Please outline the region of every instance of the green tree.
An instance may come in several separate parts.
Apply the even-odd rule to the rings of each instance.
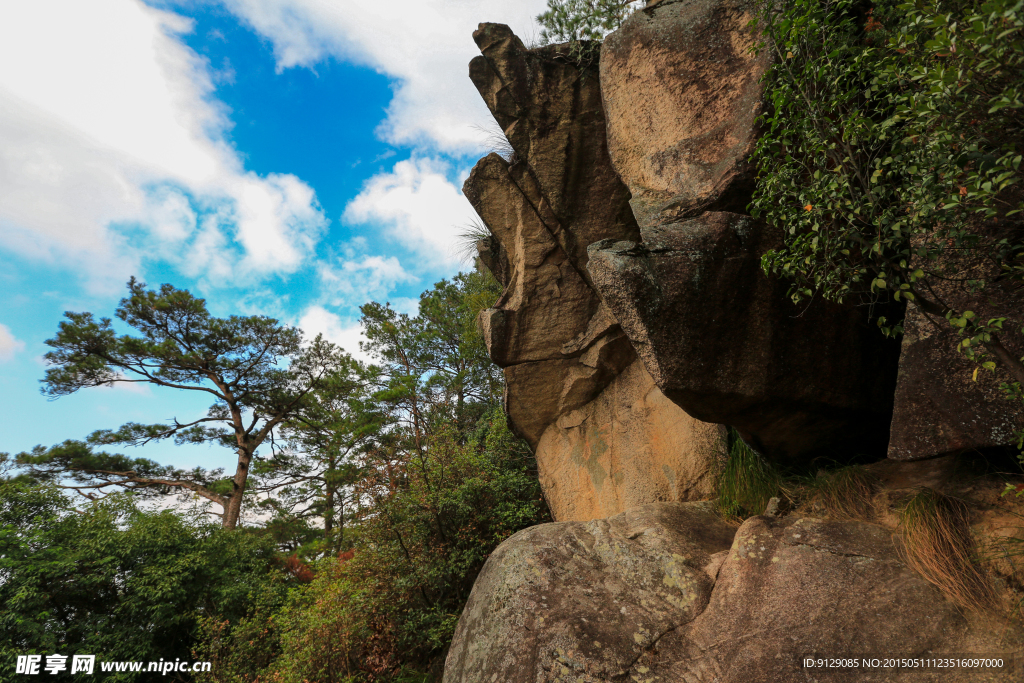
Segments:
[[[283,446],[273,449],[271,455],[256,462],[253,471],[255,493],[266,495],[259,505],[275,511],[275,518],[267,525],[281,536],[290,536],[295,539],[292,549],[297,551],[304,540],[306,554],[338,553],[345,544],[346,507],[357,502],[352,486],[366,475],[357,457],[360,447],[381,430],[382,418],[370,395],[377,385],[378,373],[377,368],[369,368],[343,353],[333,370],[301,406],[289,416],[280,429]],[[323,533],[317,534],[311,525],[319,520]]]
[[[645,4],[636,0],[548,0],[548,9],[535,18],[542,27],[541,39],[544,44],[601,40],[608,33],[617,29],[628,16]]]
[[[872,304],[892,300],[906,302],[927,318],[960,332],[959,349],[987,370],[1002,366],[1012,380],[1004,386],[1008,395],[1023,398],[1024,364],[1003,342],[1024,320],[1014,314],[983,319],[961,302],[986,300],[1000,290],[1013,293],[1024,278],[1024,234],[1020,144],[1024,119],[1024,2],[1013,0],[878,3],[873,6],[851,0],[795,0],[789,4],[766,3],[758,23],[774,61],[765,81],[770,110],[763,118],[765,130],[754,155],[760,172],[751,212],[785,231],[785,245],[765,255],[764,270],[792,279],[794,301],[820,294],[828,299]],[[889,334],[902,333],[901,321],[880,319],[879,324]]]
[[[362,307],[368,343],[363,347],[378,360],[371,401],[358,410],[371,413],[373,427],[348,457],[359,465],[361,476],[349,489],[354,501],[344,553],[320,561],[312,583],[292,591],[283,607],[267,604],[237,622],[212,624],[200,650],[205,658],[230,662],[231,672],[212,676],[214,681],[379,681],[424,680],[425,672],[436,672],[476,576],[492,549],[517,530],[550,519],[538,484],[533,456],[528,447],[509,431],[501,405],[502,377],[488,357],[475,321],[479,311],[493,304],[499,293],[497,283],[485,273],[468,273],[440,283],[422,295],[417,315],[399,314],[386,305],[372,304]],[[274,624],[264,642],[274,642],[281,652],[268,660],[259,649],[250,657],[239,654],[261,646],[253,643],[252,632],[262,624]]]
[[[15,655],[91,654],[104,661],[145,661],[190,659],[199,617],[214,614],[237,618],[246,612],[249,593],[267,579],[274,548],[267,538],[250,533],[228,532],[195,516],[139,510],[128,493],[116,494],[79,510],[55,487],[33,487],[20,482],[0,482],[0,662],[0,681],[21,680],[13,672]],[[145,674],[109,674],[107,680],[124,681],[145,680]]]
[[[224,487],[223,470],[207,471],[199,468],[189,471],[162,465],[146,458],[135,458],[95,450],[90,444],[76,440],[69,440],[51,447],[37,446],[30,451],[18,454],[13,461],[17,471],[29,482],[48,483],[62,489],[71,490],[91,500],[98,500],[109,493],[108,488],[129,490],[144,498],[160,496],[176,491],[193,494],[218,502]]]
[[[238,524],[250,469],[258,448],[272,436],[275,429],[297,410],[341,362],[337,348],[320,338],[303,348],[300,331],[265,316],[216,318],[207,311],[204,300],[166,284],[156,291],[133,278],[128,283],[129,296],[121,300],[115,316],[139,333],[118,335],[110,318],[95,319],[91,313],[66,313],[56,336],[46,342],[52,349],[45,357],[50,366],[43,381],[43,393],[53,399],[87,388],[125,383],[142,383],[208,395],[213,402],[205,416],[192,421],[155,424],[127,423],[118,429],[95,431],[87,440],[94,445],[141,445],[171,438],[177,443],[214,444],[227,447],[235,453],[236,465],[233,475],[214,486],[191,477],[172,479],[136,469],[123,470],[120,481],[133,487],[187,488],[221,506],[223,527],[231,529]],[[35,456],[48,457],[45,450]]]
[[[351,550],[339,559],[333,557],[320,563],[314,581],[293,590],[284,604],[253,605],[253,611],[230,627],[222,622],[212,625],[196,653],[198,658],[230,662],[230,670],[220,669],[207,679],[216,682],[268,680],[293,683],[313,682],[400,681],[402,675],[437,673],[477,574],[494,548],[518,529],[550,520],[539,489],[530,450],[508,430],[503,412],[495,405],[470,434],[461,435],[453,430],[428,433],[424,459],[410,459],[401,487],[364,507],[354,523],[358,530]],[[270,642],[280,653],[268,659],[262,654]]]
[[[423,457],[427,431],[437,425],[454,423],[460,429],[471,428],[489,405],[500,399],[502,387],[500,371],[490,360],[476,325],[476,314],[497,299],[500,292],[496,282],[487,274],[475,272],[456,276],[452,281],[443,280],[421,295],[418,316],[398,313],[388,306],[372,302],[362,307],[362,321],[368,341],[362,347],[375,357],[380,367],[380,388],[374,395],[378,408],[387,412],[392,426],[382,431],[376,450],[383,458],[400,451],[415,457]]]

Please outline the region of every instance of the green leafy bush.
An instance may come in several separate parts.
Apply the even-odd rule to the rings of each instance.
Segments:
[[[763,256],[764,270],[793,280],[791,294],[795,301],[819,295],[828,299],[873,305],[893,301],[915,306],[923,316],[959,332],[958,349],[985,371],[1001,366],[1012,379],[1002,387],[1010,399],[1023,400],[1024,361],[1009,351],[1003,340],[1024,333],[1021,316],[984,319],[956,302],[985,299],[989,291],[1019,289],[1024,278],[1024,197],[1020,188],[1024,118],[1024,2],[1014,0],[866,3],[853,0],[799,0],[766,4],[755,25],[765,38],[759,49],[771,51],[774,63],[765,78],[769,110],[762,120],[765,131],[754,152],[760,175],[750,211],[785,232],[785,245]],[[878,323],[887,334],[902,333],[902,321],[879,316]]]
[[[223,621],[208,623],[197,657],[221,663],[207,679],[221,683],[240,681],[326,682],[422,680],[423,674],[437,672],[477,573],[495,547],[518,529],[549,520],[527,447],[508,431],[502,410],[493,407],[463,444],[452,429],[431,435],[424,460],[409,462],[403,486],[364,509],[351,550],[319,563],[313,582],[292,589],[286,601],[255,601],[249,614],[232,627]]]
[[[244,532],[233,533],[198,519],[168,512],[149,512],[138,509],[128,494],[118,494],[78,511],[60,491],[49,487],[32,487],[20,482],[0,482],[0,681],[14,680],[15,655],[91,654],[104,661],[146,661],[188,659],[200,617],[215,614],[238,617],[247,612],[248,594],[266,578],[274,548],[264,537]],[[107,673],[107,681],[145,680],[145,674]]]
[[[467,273],[439,283],[422,295],[418,315],[401,314],[386,305],[371,303],[362,308],[368,342],[363,347],[379,361],[364,374],[370,383],[358,423],[370,426],[346,457],[357,476],[346,483],[348,506],[344,538],[332,555],[312,564],[312,582],[261,596],[243,618],[207,620],[196,657],[222,663],[206,679],[220,683],[271,681],[284,683],[436,680],[457,622],[477,575],[494,547],[519,529],[549,520],[529,447],[510,432],[501,406],[502,376],[488,357],[476,321],[477,312],[493,303],[500,292],[496,282],[484,273]],[[318,422],[327,425],[343,423],[329,419]]]

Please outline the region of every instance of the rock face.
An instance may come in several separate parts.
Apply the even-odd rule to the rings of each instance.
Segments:
[[[556,520],[587,520],[601,518],[603,510],[628,510],[653,501],[686,501],[712,498],[715,493],[716,469],[707,465],[723,455],[724,427],[705,423],[688,416],[664,396],[639,360],[635,360],[595,398],[578,409],[563,414],[545,429],[537,449],[540,481]]]
[[[628,204],[630,196],[608,161],[604,114],[596,69],[582,70],[565,57],[566,46],[551,46],[528,51],[506,25],[482,23],[473,37],[483,54],[470,62],[470,76],[514,151],[516,159],[525,163],[512,163],[511,176],[532,202],[536,212],[585,280],[588,244],[603,238],[636,239],[637,225]]]
[[[577,683],[620,680],[663,682],[774,683],[815,681],[1013,681],[1019,672],[988,675],[960,672],[802,670],[799,661],[806,656],[858,656],[889,653],[915,657],[941,653],[999,653],[998,632],[973,626],[931,586],[899,562],[888,530],[861,522],[826,522],[810,518],[751,517],[736,531],[714,516],[704,504],[661,504],[646,506],[599,522],[546,524],[519,532],[499,547],[482,570],[458,626],[445,669],[444,683],[573,681]]]
[[[662,503],[639,508],[606,520],[541,525],[519,532],[496,549],[479,575],[457,629],[445,668],[445,683],[472,683],[496,681],[612,680],[629,672],[634,660],[665,633],[700,614],[708,603],[714,583],[712,555],[729,549],[733,529],[714,516],[707,505]]]
[[[1011,379],[1004,370],[995,373],[979,372],[977,382],[972,379],[975,365],[955,351],[960,340],[943,319],[932,322],[916,309],[909,308],[906,316],[888,455],[894,460],[913,460],[966,450],[1008,445],[1014,441],[1014,434],[1024,426],[1024,408],[1019,401],[1008,401],[999,387],[1000,383]],[[1013,344],[1017,357],[1024,355],[1018,344]]]
[[[1024,408],[1020,401],[1007,400],[999,385],[1012,379],[1001,366],[996,372],[980,371],[975,380],[973,371],[976,366],[956,350],[960,340],[942,316],[927,316],[915,307],[907,307],[888,457],[897,460],[913,460],[966,450],[1002,446],[1013,443],[1015,433],[1024,427]],[[970,251],[958,258],[947,255],[937,263],[926,266],[930,271],[939,271],[945,279],[933,285],[934,294],[953,309],[973,311],[980,320],[1006,318],[999,340],[1014,358],[1024,357],[1024,288],[1001,276],[1000,265],[983,249],[983,254],[970,257]],[[1011,236],[991,222],[975,229],[993,242]],[[989,286],[979,294],[953,284],[971,279],[987,280]]]
[[[1020,642],[1005,639],[1004,623],[975,614],[968,617],[899,559],[893,537],[899,501],[922,484],[938,490],[969,478],[953,456],[922,462],[897,462],[1004,443],[1024,418],[997,394],[998,376],[974,383],[953,342],[910,311],[903,346],[884,339],[862,309],[814,301],[797,308],[788,296],[789,283],[764,276],[760,259],[784,237],[746,214],[755,178],[748,159],[757,138],[766,58],[749,55],[752,2],[742,0],[661,0],[634,14],[601,47],[600,74],[573,64],[563,46],[527,50],[505,26],[484,24],[474,35],[483,54],[471,63],[471,76],[515,151],[507,159],[493,153],[477,164],[463,189],[492,236],[479,244],[480,258],[506,288],[497,303],[479,318],[491,357],[504,368],[509,420],[535,451],[542,486],[557,522],[520,531],[495,550],[477,579],[447,656],[444,683],[564,682],[763,683],[1021,680]],[[887,489],[874,492],[872,523],[827,520],[795,514],[778,518],[779,499],[737,529],[713,513],[712,498],[724,439],[722,423],[732,425],[765,456],[789,464],[867,453],[891,457],[870,466]],[[995,671],[802,668],[804,657],[927,657],[969,653],[1018,659],[1017,668]],[[950,303],[985,317],[1016,317],[1024,308],[1020,291]],[[972,525],[1006,537],[1015,517],[991,504]],[[1016,602],[1014,566],[996,572]],[[1024,343],[1009,339],[1011,353],[1024,353]]]
[[[627,336],[589,283],[587,246],[600,239],[636,240],[640,233],[629,206],[629,192],[616,175],[607,156],[604,116],[597,73],[572,64],[559,46],[528,51],[506,26],[483,23],[474,36],[483,54],[472,61],[469,73],[515,151],[508,160],[494,153],[477,162],[463,190],[493,237],[480,243],[480,258],[506,288],[497,303],[481,314],[480,323],[492,359],[506,370],[506,408],[512,425],[535,450],[548,502],[558,520],[583,520],[610,516],[630,506],[661,500],[685,500],[708,496],[721,448],[714,442],[720,428],[699,423],[663,397],[639,362]]]
[[[791,462],[827,451],[833,457],[842,453],[883,452],[887,443],[898,347],[886,341],[860,310],[817,301],[806,307],[796,307],[787,296],[788,283],[764,276],[759,257],[780,239],[751,218],[734,213],[709,212],[685,221],[642,228],[643,243],[603,241],[592,246],[589,268],[606,304],[614,312],[654,380],[667,397],[698,419],[734,425],[761,452],[778,461]]]
[[[759,81],[769,62],[746,52],[753,39],[746,27],[753,4],[739,0],[668,1],[632,15],[603,45],[600,66],[602,91],[608,119],[608,148],[613,165],[632,193],[631,205],[640,225],[641,241],[608,239],[590,246],[589,270],[595,287],[624,330],[652,377],[668,398],[700,420],[734,425],[759,450],[775,460],[789,461],[869,451],[883,452],[888,439],[898,348],[871,326],[863,310],[816,303],[800,309],[787,296],[788,284],[765,277],[759,258],[782,238],[743,214],[753,189],[753,171],[747,160],[757,139],[762,93]]]
[[[758,136],[756,121],[762,110],[762,89],[759,81],[769,64],[766,51],[756,58],[747,52],[754,39],[746,28],[756,4],[739,0],[665,0],[656,6],[630,16],[619,30],[609,35],[602,46],[600,67],[601,85],[608,125],[608,147],[615,169],[631,191],[633,212],[641,226],[656,225],[714,210],[744,212],[754,187],[754,169],[746,162]]]

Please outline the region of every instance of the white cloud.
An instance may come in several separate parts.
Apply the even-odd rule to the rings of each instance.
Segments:
[[[100,388],[112,391],[116,391],[143,396],[153,396],[152,391],[149,385],[143,382],[117,382],[100,386]],[[122,373],[118,373],[118,377],[123,378],[128,378]]]
[[[343,219],[350,224],[366,224],[382,230],[391,237],[418,254],[421,260],[418,265],[422,267],[457,267],[463,259],[458,253],[458,235],[477,217],[468,201],[447,176],[448,166],[440,161],[422,158],[406,160],[395,164],[391,172],[379,174],[368,180],[359,194],[346,207]]]
[[[0,324],[0,362],[7,362],[13,359],[16,353],[22,351],[25,347],[24,342],[17,339],[6,325]]]
[[[471,37],[479,22],[507,23],[526,41],[539,32],[533,18],[547,7],[545,0],[391,0],[384,2],[325,2],[321,0],[220,0],[224,5],[272,42],[279,69],[297,66],[312,67],[330,56],[367,65],[395,80],[395,94],[380,132],[385,140],[395,144],[430,143],[447,152],[477,151],[486,136],[472,126],[482,125],[491,118],[467,75],[469,60],[479,53]]]
[[[307,340],[312,340],[319,334],[323,335],[325,339],[341,347],[353,357],[366,362],[374,361],[369,355],[360,350],[359,341],[367,341],[362,327],[358,322],[346,325],[339,316],[326,310],[321,306],[315,305],[308,308],[298,322],[298,326],[303,332]]]
[[[338,306],[358,306],[372,299],[383,299],[397,285],[417,281],[416,277],[406,272],[396,257],[366,256],[360,259],[347,260],[333,266],[325,262],[319,263],[319,275],[323,292],[332,304]]]
[[[388,301],[393,309],[399,313],[403,313],[413,317],[419,314],[420,299],[411,297],[389,297]]]
[[[192,29],[189,19],[148,7],[136,0],[38,0],[0,5],[0,207],[0,246],[36,258],[56,259],[90,273],[97,282],[120,284],[147,259],[176,260],[219,280],[293,271],[309,253],[327,224],[311,188],[290,174],[261,177],[244,170],[241,160],[224,137],[231,124],[224,106],[214,99],[209,64],[181,42],[179,35]]]

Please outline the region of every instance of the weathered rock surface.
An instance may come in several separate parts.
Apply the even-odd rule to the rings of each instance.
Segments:
[[[458,626],[445,668],[445,683],[476,683],[496,681],[612,680],[629,672],[634,661],[661,635],[698,615],[708,602],[713,584],[713,555],[729,548],[734,529],[715,517],[706,504],[652,504],[605,520],[540,525],[517,533],[494,551],[478,578]]]
[[[888,530],[861,522],[827,522],[815,519],[757,517],[747,520],[735,533],[702,504],[654,504],[600,522],[547,524],[520,532],[498,547],[482,571],[459,623],[446,665],[444,683],[573,681],[591,683],[619,680],[662,682],[773,683],[816,681],[1013,681],[1020,672],[996,674],[962,672],[804,670],[799,667],[804,656],[931,655],[942,653],[1005,653],[1013,648],[1000,641],[1000,624],[970,623],[933,588],[899,561]]]
[[[464,191],[510,263],[507,287],[498,303],[481,316],[484,337],[493,360],[502,367],[524,363],[566,358],[561,347],[586,332],[590,321],[599,308],[600,301],[580,276],[536,211],[535,206],[515,181],[507,161],[493,153],[478,162],[465,184]]]
[[[636,239],[639,230],[628,203],[631,196],[609,163],[600,85],[596,69],[582,70],[565,57],[566,46],[550,46],[528,51],[506,25],[482,23],[473,36],[483,54],[470,62],[470,76],[515,152],[516,158],[526,163],[513,165],[512,173],[553,235],[584,278],[588,244],[603,238]]]
[[[708,210],[744,212],[753,190],[754,170],[747,161],[757,139],[756,119],[762,112],[762,88],[759,81],[769,64],[767,50],[755,58],[747,51],[754,39],[746,27],[756,3],[742,0],[665,0],[654,7],[631,15],[619,30],[609,35],[602,46],[600,66],[601,87],[608,124],[608,148],[614,167],[632,194],[631,206],[640,226],[650,226],[694,216]]]
[[[999,385],[1010,378],[1005,371],[979,372],[977,382],[972,379],[975,365],[956,351],[959,339],[943,318],[931,323],[920,311],[910,307],[907,311],[888,452],[888,457],[897,460],[912,460],[965,450],[1007,445],[1014,441],[1014,434],[1024,426],[1024,407],[1017,401],[1008,401]],[[1018,357],[1024,354],[1013,345]]]
[[[772,459],[786,461],[884,451],[888,439],[898,348],[869,324],[864,310],[816,302],[800,309],[787,297],[788,283],[767,278],[760,268],[760,256],[781,243],[781,236],[744,215],[753,190],[754,172],[747,160],[758,138],[756,119],[762,110],[761,78],[769,64],[766,51],[756,58],[747,51],[754,39],[747,27],[754,4],[741,0],[667,1],[635,14],[605,40],[601,56],[601,83],[608,123],[608,145],[611,162],[632,193],[631,205],[641,227],[641,240],[607,240],[591,245],[588,268],[594,285],[623,328],[656,383],[669,398],[698,420],[735,425],[749,442]]]
[[[537,449],[537,461],[541,484],[555,520],[598,519],[654,501],[679,501],[714,498],[717,470],[706,465],[724,456],[725,427],[699,421],[687,415],[664,396],[639,360],[635,360],[596,397],[576,410],[561,414],[556,421],[545,429]],[[680,453],[695,454],[699,457],[679,457]]]
[[[483,24],[474,36],[483,54],[471,63],[470,74],[515,151],[508,161],[494,153],[477,162],[463,190],[493,237],[479,244],[481,260],[506,288],[496,305],[481,314],[480,324],[492,359],[506,370],[506,408],[512,425],[534,448],[543,472],[570,472],[570,463],[587,462],[604,477],[573,476],[544,479],[545,491],[557,519],[590,519],[620,513],[626,505],[706,496],[718,453],[704,438],[718,428],[699,424],[654,390],[645,372],[628,373],[636,387],[617,377],[636,362],[636,354],[617,321],[590,285],[586,266],[589,243],[601,239],[639,239],[638,229],[629,207],[629,192],[616,175],[607,156],[598,74],[583,71],[565,58],[563,46],[527,50],[505,25]],[[634,405],[640,400],[644,406],[634,414],[618,416],[599,429],[554,427],[558,420],[577,411],[609,417],[609,406]],[[659,472],[660,481],[634,480],[634,473]],[[650,440],[665,446],[649,447]]]
[[[1024,408],[1020,401],[1007,400],[999,385],[1012,379],[1002,366],[994,372],[980,371],[974,380],[974,364],[956,350],[961,340],[942,316],[928,316],[911,305],[906,314],[888,456],[897,460],[914,460],[959,451],[1009,445],[1015,441],[1014,434],[1024,427]],[[1024,356],[1024,288],[1001,274],[1001,263],[982,248],[981,254],[965,253],[958,258],[948,254],[938,263],[930,263],[925,267],[945,278],[934,283],[932,293],[947,305],[959,311],[972,310],[979,320],[1006,318],[999,340],[1015,359]],[[992,242],[1012,236],[994,223],[979,225],[978,230]],[[974,279],[987,281],[988,285],[982,292],[971,292],[962,283]]]
[[[787,296],[788,283],[764,276],[759,260],[766,250],[778,244],[780,238],[749,217],[727,212],[707,212],[696,218],[642,229],[643,243],[605,241],[592,245],[589,268],[606,304],[616,316],[648,370],[666,396],[699,420],[735,425],[756,448],[775,460],[790,461],[823,453],[883,452],[887,442],[898,353],[897,345],[883,338],[860,310],[819,301],[798,308]]]

